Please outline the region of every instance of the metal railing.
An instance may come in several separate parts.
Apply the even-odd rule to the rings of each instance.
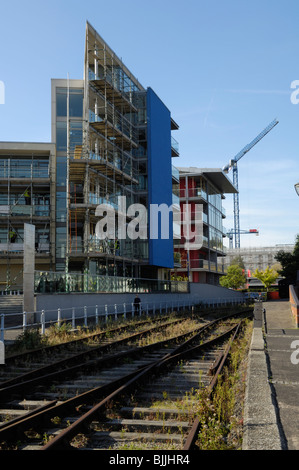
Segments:
[[[35,292],[38,293],[93,293],[101,292],[116,293],[151,293],[155,292],[172,293],[189,293],[189,283],[185,281],[170,281],[154,279],[149,279],[128,277],[86,274],[57,272],[41,272],[37,271],[35,274]]]
[[[196,305],[190,300],[176,300],[160,302],[141,302],[137,307],[134,303],[111,304],[63,308],[59,308],[51,310],[5,314],[0,314],[0,341],[5,341],[5,332],[13,330],[19,330],[24,331],[29,328],[40,329],[42,335],[45,334],[46,328],[55,325],[59,328],[64,324],[68,324],[73,330],[79,326],[88,327],[102,323],[106,324],[109,321],[114,321],[120,318],[134,317],[161,314],[188,309],[193,310],[196,306],[202,309],[246,304],[249,300],[231,297],[233,298],[202,299],[200,303]]]

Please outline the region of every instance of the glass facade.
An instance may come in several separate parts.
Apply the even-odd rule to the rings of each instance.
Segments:
[[[189,277],[189,281],[213,284],[219,284],[219,276],[224,274],[222,258],[225,254],[224,252],[223,239],[225,235],[223,224],[224,211],[222,205],[223,194],[217,186],[218,182],[222,176],[218,175],[214,179],[212,171],[208,171],[209,176],[205,176],[205,170],[198,169],[198,174],[196,174],[196,169],[190,168],[180,170],[180,186],[181,210],[183,210],[183,205],[187,204],[191,205],[191,213],[192,221],[200,215],[196,213],[196,208],[195,204],[201,204],[200,217],[198,220],[202,220],[203,239],[200,249],[186,251],[184,247],[185,240],[183,237],[183,225],[181,225],[181,241],[175,240],[175,250],[178,261],[176,267],[176,271],[177,275]],[[195,228],[191,223],[191,231]]]
[[[65,270],[69,272],[91,272],[95,275],[131,276],[144,277],[146,267],[149,263],[149,240],[138,237],[134,241],[127,231],[133,216],[126,216],[129,207],[134,203],[139,203],[147,208],[149,200],[148,161],[148,90],[144,89],[98,35],[91,26],[87,25],[84,80],[53,80],[53,88],[55,107],[52,123],[54,129],[53,138],[56,143],[56,262],[55,271]],[[104,203],[110,204],[115,211],[115,236],[120,237],[116,250],[114,239],[99,240],[96,233],[99,220],[95,213],[97,206]],[[118,216],[120,210],[125,213],[126,230],[124,235]],[[119,197],[126,197],[126,207],[119,207]],[[170,155],[172,146],[177,149],[177,144],[173,139],[170,145]],[[173,196],[176,202],[178,195],[175,187]],[[175,171],[174,180],[177,185]]]
[[[56,271],[66,270],[67,236],[68,225],[67,220],[67,200],[68,194],[67,190],[68,168],[68,150],[72,156],[77,145],[82,146],[83,99],[84,95],[83,87],[55,87],[56,111],[56,173],[56,227],[55,242],[56,264]],[[69,140],[68,137],[68,128],[69,130]],[[68,96],[69,98],[69,106],[68,103]],[[68,147],[68,140],[69,142],[69,150]]]

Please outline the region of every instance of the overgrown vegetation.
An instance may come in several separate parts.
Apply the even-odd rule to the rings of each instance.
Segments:
[[[212,395],[210,396],[205,388],[196,389],[194,403],[196,403],[196,408],[193,413],[200,419],[200,429],[196,445],[199,450],[241,450],[242,446],[243,422],[243,406],[244,400],[247,358],[252,330],[252,322],[247,322],[246,326],[239,337],[233,345],[230,355],[229,362],[219,379]]]
[[[179,408],[183,412],[181,419],[189,418],[190,424],[197,417],[200,423],[200,428],[196,445],[197,450],[241,450],[243,435],[243,410],[245,393],[247,360],[252,332],[252,321],[247,320],[239,336],[235,341],[230,352],[228,363],[219,378],[212,395],[208,393],[207,389],[202,385],[200,377],[198,389],[193,389],[181,400],[174,400],[168,399],[166,391],[162,401],[154,401],[152,405],[153,409]],[[129,444],[125,443],[119,448],[123,450],[161,449],[165,450],[174,449],[178,450],[177,444],[169,443],[134,442]],[[157,415],[151,419],[165,419],[160,413],[156,411]],[[132,407],[135,399],[131,397],[131,401]],[[182,431],[182,443],[184,440]]]

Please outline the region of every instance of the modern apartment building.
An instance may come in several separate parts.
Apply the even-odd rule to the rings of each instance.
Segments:
[[[35,224],[36,270],[50,271],[55,268],[55,211],[51,211],[55,204],[55,145],[47,143],[30,143],[0,142],[0,284],[0,290],[11,289],[18,289],[22,287],[23,271],[24,223]]]
[[[16,206],[23,207],[21,214],[36,227],[37,245],[45,249],[44,239],[49,243],[44,265],[40,261],[36,268],[45,271],[156,279],[169,279],[174,265],[173,250],[173,227],[171,210],[169,216],[169,234],[167,238],[161,236],[161,218],[159,213],[150,218],[150,207],[158,207],[162,204],[169,206],[178,198],[174,193],[179,182],[178,172],[172,164],[172,157],[179,156],[178,145],[171,132],[179,128],[167,107],[150,87],[144,88],[91,25],[87,22],[83,78],[73,79],[52,79],[51,88],[52,117],[51,144],[1,143],[0,166],[3,176],[0,196],[4,206],[2,238],[11,259],[12,248],[9,244],[9,227],[18,228],[18,238],[14,250],[20,241],[19,263],[21,267],[21,239],[23,218],[16,223]],[[99,237],[97,229],[108,214],[98,210],[105,205],[113,211],[115,223],[115,236],[111,238],[109,230],[104,238]],[[26,168],[26,177],[22,176],[22,187],[15,179],[13,191],[10,185],[13,166]],[[146,220],[138,220],[138,208],[146,207]],[[30,201],[24,199],[24,191],[31,188]],[[37,208],[42,204],[42,199],[51,202],[37,212]],[[151,237],[150,233],[157,231],[158,236]],[[136,236],[130,237],[133,226]]]
[[[181,236],[179,240],[175,240],[175,268],[173,272],[173,276],[187,278],[191,282],[196,282],[213,284],[218,285],[220,276],[225,274],[224,264],[225,248],[223,245],[223,239],[226,235],[223,225],[223,220],[225,217],[225,209],[223,208],[222,201],[226,194],[238,192],[237,190],[221,169],[206,169],[190,167],[191,168],[179,168],[179,178],[180,180],[179,191],[181,215]],[[196,221],[200,221],[201,237],[200,247],[189,243],[189,248],[186,248],[186,242],[191,239],[190,235],[186,237],[187,233],[185,223],[191,221],[190,232],[196,234]],[[189,218],[185,216],[188,210]]]

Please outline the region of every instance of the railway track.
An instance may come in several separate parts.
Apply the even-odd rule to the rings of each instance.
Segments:
[[[175,387],[179,386],[176,394],[188,393],[190,389],[202,386],[209,386],[211,379],[210,370],[223,355],[227,340],[237,326],[227,325],[227,320],[216,320],[179,336],[143,346],[122,345],[124,349],[87,360],[82,363],[24,381],[24,377],[12,384],[2,383],[0,390],[1,415],[7,417],[0,427],[0,441],[2,448],[47,450],[55,448],[75,448],[94,449],[117,448],[130,445],[138,436],[150,447],[158,440],[160,446],[181,448],[191,428],[187,414],[173,406],[159,406],[159,410],[153,406],[153,400],[164,402],[166,398],[174,400]],[[138,388],[138,405],[130,403],[128,398]],[[86,439],[82,429],[94,437]],[[122,403],[116,410],[113,405],[116,401]],[[100,415],[101,419],[94,423],[94,416]],[[163,416],[163,421],[152,418],[154,416]],[[212,343],[204,338],[213,335]],[[153,381],[156,387],[151,391]],[[80,435],[84,435],[81,442]]]
[[[88,361],[94,357],[98,357],[112,350],[123,348],[127,345],[130,347],[135,343],[146,337],[156,331],[162,332],[175,325],[184,321],[184,316],[180,316],[173,318],[169,317],[133,322],[110,329],[90,334],[85,337],[67,342],[46,347],[7,357],[5,365],[0,366],[0,390],[9,386],[21,384],[35,378],[57,371]]]

